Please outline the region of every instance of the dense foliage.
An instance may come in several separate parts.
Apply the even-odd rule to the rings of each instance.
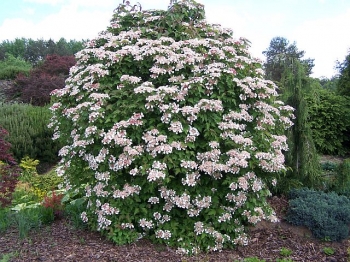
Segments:
[[[294,125],[288,130],[286,132],[289,150],[285,152],[286,164],[289,168],[285,176],[283,176],[277,188],[278,193],[288,193],[290,189],[303,186],[314,188],[318,188],[321,184],[320,176],[321,174],[321,169],[316,149],[313,140],[311,127],[309,121],[309,107],[305,98],[305,91],[310,89],[310,78],[306,75],[304,67],[300,61],[294,60],[290,66],[286,67],[282,75],[280,82],[283,91],[281,97],[285,103],[295,108],[294,114],[295,118],[293,121]]]
[[[7,96],[12,97],[12,100],[16,98],[22,102],[38,106],[42,106],[50,103],[50,94],[54,89],[63,88],[65,84],[65,80],[69,74],[69,70],[76,62],[74,56],[68,56],[48,55],[43,62],[43,63],[31,70],[29,76],[21,74],[16,77],[14,87],[6,91]]]
[[[330,78],[320,77],[322,78],[315,78],[314,80],[318,82],[320,82],[319,83],[323,89],[325,89],[329,91],[336,92],[337,87],[338,77],[336,76],[334,76]]]
[[[54,171],[49,172],[44,175],[38,175],[36,168],[40,161],[26,157],[21,160],[20,165],[18,180],[13,191],[11,200],[5,208],[0,208],[0,233],[4,232],[10,228],[16,228],[19,236],[21,238],[27,237],[30,231],[34,229],[41,229],[42,226],[52,223],[56,218],[62,218],[63,212],[65,206],[61,201],[63,197],[62,190],[58,190],[58,183],[63,181]],[[75,209],[80,207],[70,204],[70,209],[72,210],[69,215],[76,216],[76,212]]]
[[[12,199],[12,194],[15,189],[18,180],[19,170],[17,164],[10,151],[11,145],[7,140],[8,134],[7,130],[6,130],[0,126],[0,207],[4,207],[10,204]]]
[[[54,163],[58,161],[58,157],[57,155],[59,147],[57,142],[52,140],[53,131],[47,127],[51,116],[50,112],[47,107],[39,107],[23,104],[4,104],[0,104],[0,125],[7,129],[9,133],[8,140],[12,145],[10,153],[11,152],[18,162],[26,156],[45,162]]]
[[[10,54],[7,54],[7,55],[4,60],[0,60],[0,79],[15,79],[18,74],[28,75],[32,67],[31,64],[25,61],[21,58],[17,58]]]
[[[317,149],[317,152],[321,154],[336,155],[343,155],[349,152],[350,119],[350,104],[349,99],[326,89],[318,88],[304,95],[308,105],[308,120],[312,133],[313,140]]]
[[[298,190],[292,190],[290,194],[289,207],[287,215],[287,221],[294,225],[303,225],[308,227],[315,237],[325,240],[337,241],[345,239],[349,236],[350,210],[350,200],[344,196],[340,196],[334,193],[325,193],[320,191],[316,191],[308,189],[300,189]]]
[[[350,198],[350,159],[348,158],[347,158],[337,167],[335,176],[333,182],[333,186],[331,190],[341,195],[344,195]]]
[[[343,62],[339,62],[337,63],[337,67],[339,74],[339,78],[337,82],[337,92],[341,95],[343,95],[350,96],[350,50],[348,54],[345,58]]]
[[[275,182],[274,176],[285,170],[283,152],[287,148],[284,130],[291,125],[292,108],[275,99],[277,95],[275,83],[264,79],[260,62],[249,55],[247,40],[232,38],[232,31],[206,23],[203,6],[191,0],[174,1],[167,11],[157,10],[139,11],[138,6],[130,6],[128,1],[118,7],[107,30],[88,43],[86,48],[77,54],[77,65],[72,68],[65,88],[53,92],[54,103],[51,108],[54,115],[51,124],[55,131],[55,136],[66,143],[59,153],[62,158],[58,173],[63,176],[71,190],[79,190],[89,201],[81,217],[92,228],[100,231],[119,244],[131,242],[144,235],[154,241],[178,247],[180,253],[190,254],[203,250],[218,250],[238,244],[247,244],[248,239],[244,231],[245,224],[254,224],[263,219],[276,220],[265,198],[270,194],[264,182]]]

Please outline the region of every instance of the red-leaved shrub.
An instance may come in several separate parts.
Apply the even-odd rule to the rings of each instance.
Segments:
[[[0,207],[4,207],[10,204],[12,199],[12,194],[15,189],[16,185],[18,181],[19,172],[20,170],[15,160],[9,151],[11,146],[5,139],[8,134],[6,130],[0,127]]]
[[[46,196],[43,201],[42,205],[46,208],[50,208],[53,210],[55,218],[59,218],[62,216],[63,206],[62,202],[61,201],[64,195],[62,194],[57,194],[55,193],[57,192],[53,191],[51,196]]]
[[[42,106],[48,104],[50,101],[50,94],[52,90],[63,88],[65,85],[65,80],[69,74],[69,70],[76,62],[74,56],[70,56],[48,55],[45,59],[42,64],[33,69],[28,76],[21,74],[18,75],[15,81],[15,86],[6,94],[10,97],[19,99],[21,102],[28,103],[38,106]]]

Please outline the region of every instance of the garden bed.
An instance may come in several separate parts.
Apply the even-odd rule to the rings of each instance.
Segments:
[[[176,254],[175,250],[165,246],[153,244],[146,240],[142,240],[130,245],[117,246],[103,238],[100,233],[74,229],[66,219],[56,220],[52,225],[43,228],[39,231],[32,231],[27,239],[19,240],[17,230],[11,230],[0,236],[0,256],[6,254],[12,257],[10,261],[126,261],[169,261],[241,261],[245,258],[257,257],[266,261],[344,261],[350,261],[350,239],[339,242],[324,242],[313,238],[309,230],[303,227],[294,227],[283,220],[288,203],[286,199],[275,197],[269,200],[282,222],[276,223],[261,222],[255,227],[249,227],[250,245],[242,247],[238,247],[234,250],[225,250],[221,252],[200,255],[196,257],[182,257]],[[335,254],[328,254],[332,250]],[[246,260],[250,262],[259,260]]]

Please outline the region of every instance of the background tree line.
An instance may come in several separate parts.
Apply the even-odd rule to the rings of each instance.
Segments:
[[[85,40],[78,41],[76,40],[71,40],[67,41],[66,39],[62,38],[56,42],[51,39],[47,40],[39,39],[36,40],[23,38],[17,38],[13,41],[5,40],[0,43],[0,60],[5,60],[9,55],[16,58],[20,58],[34,66],[43,61],[46,56],[55,54],[61,56],[71,56],[83,49]]]

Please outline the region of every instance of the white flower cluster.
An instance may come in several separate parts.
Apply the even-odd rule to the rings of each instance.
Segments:
[[[276,151],[272,153],[262,152],[258,152],[254,155],[259,161],[259,165],[262,169],[263,170],[267,172],[280,172],[281,170],[285,170],[284,162],[285,160],[283,153],[279,150],[274,150]]]
[[[156,238],[161,238],[167,240],[171,238],[171,232],[168,230],[158,230],[154,232],[156,233],[155,234]]]
[[[144,218],[143,218],[139,220],[139,225],[144,229],[152,229],[154,225],[153,222]]]
[[[141,187],[137,185],[132,186],[128,184],[125,184],[123,188],[123,190],[115,190],[113,193],[113,197],[115,198],[119,198],[124,199],[134,194],[139,194],[141,190]]]
[[[165,171],[167,167],[165,163],[162,163],[158,161],[154,161],[152,165],[152,168],[148,170],[148,173],[147,180],[151,182],[154,181],[161,179],[164,179],[166,175],[164,171]]]
[[[184,178],[182,179],[182,183],[183,185],[187,185],[191,187],[194,187],[199,181],[200,176],[199,172],[193,172],[191,173],[186,173],[186,178]]]

